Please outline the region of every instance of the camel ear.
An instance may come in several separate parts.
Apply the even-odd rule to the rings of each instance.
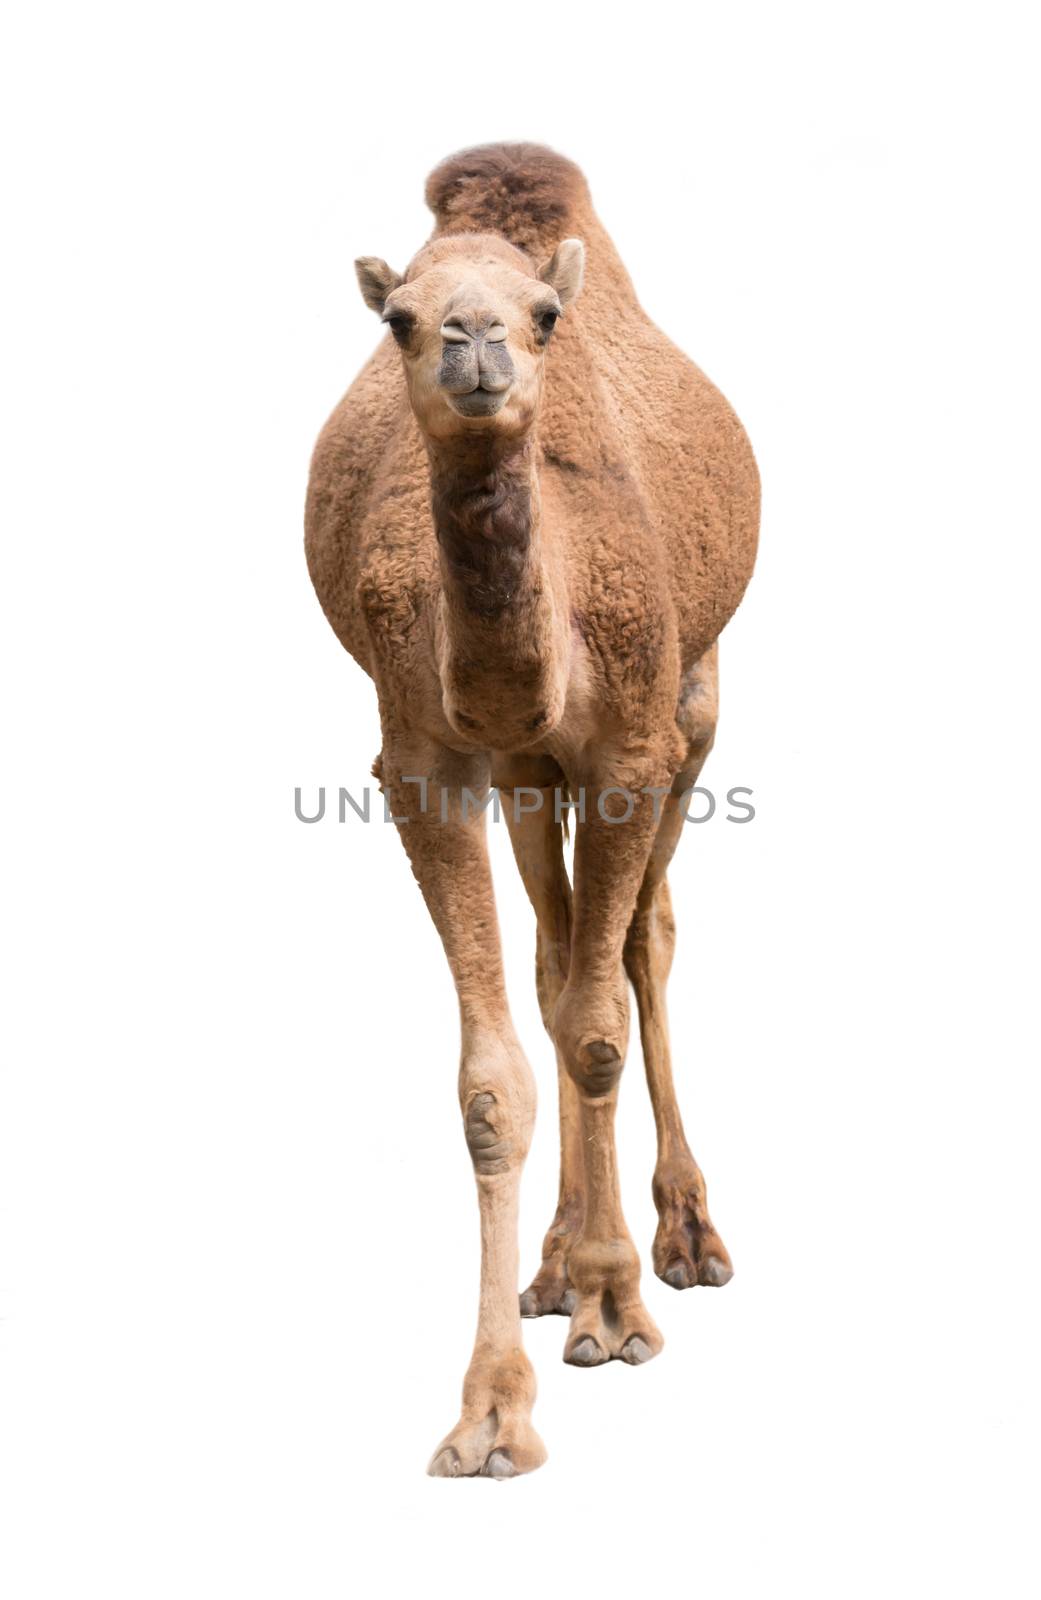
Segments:
[[[387,297],[402,281],[401,276],[393,271],[383,259],[375,257],[357,258],[354,264],[360,289],[366,304],[375,312],[382,315]]]
[[[573,237],[562,241],[557,247],[552,257],[539,271],[539,277],[555,289],[562,307],[565,307],[579,295],[583,280],[585,253],[583,242]]]

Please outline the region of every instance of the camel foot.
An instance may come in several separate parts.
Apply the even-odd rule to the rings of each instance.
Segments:
[[[537,1276],[530,1287],[520,1297],[520,1312],[522,1317],[533,1318],[549,1314],[556,1314],[570,1316],[575,1308],[576,1300],[575,1292],[568,1284],[565,1276],[563,1285],[543,1285]]]
[[[611,1360],[621,1360],[631,1365],[641,1365],[655,1356],[663,1349],[664,1339],[637,1293],[621,1306],[617,1305],[610,1290],[581,1297],[572,1318],[563,1358],[566,1363],[581,1367],[600,1366]]]
[[[569,1364],[584,1367],[598,1366],[615,1359],[638,1366],[659,1353],[665,1341],[642,1301],[639,1291],[640,1264],[634,1247],[628,1237],[609,1241],[579,1241],[574,1248],[569,1265],[577,1302],[572,1316],[563,1359]]]
[[[529,1417],[535,1394],[534,1375],[524,1352],[518,1349],[504,1356],[475,1355],[464,1384],[463,1406],[461,1419],[436,1449],[427,1470],[434,1477],[484,1477],[502,1480],[535,1470],[545,1462],[547,1452]]]
[[[723,1287],[733,1275],[733,1267],[728,1253],[709,1216],[704,1180],[693,1159],[656,1170],[652,1189],[660,1220],[651,1254],[656,1275],[671,1287],[680,1290],[696,1286]]]
[[[520,1309],[522,1317],[535,1317],[551,1314],[570,1316],[575,1309],[576,1296],[569,1277],[567,1262],[570,1250],[580,1228],[583,1208],[581,1197],[572,1197],[560,1204],[543,1242],[543,1260],[530,1286],[520,1297]]]
[[[544,1261],[528,1289],[520,1297],[520,1312],[523,1317],[536,1317],[549,1314],[571,1315],[576,1305],[576,1295],[569,1279],[566,1258],[561,1254]]]

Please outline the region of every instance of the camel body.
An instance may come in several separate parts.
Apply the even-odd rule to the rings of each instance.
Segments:
[[[659,633],[660,672],[676,683],[704,655],[734,613],[753,569],[759,520],[759,481],[751,446],[737,417],[717,388],[644,314],[620,259],[573,168],[563,172],[561,207],[549,219],[504,207],[497,219],[509,240],[539,259],[563,232],[583,238],[588,258],[581,297],[562,320],[546,355],[546,390],[538,425],[544,539],[561,557],[578,640],[610,634],[603,654],[618,663],[647,651],[649,631]],[[427,458],[393,340],[388,334],[326,423],[315,452],[307,510],[307,554],[316,592],[337,636],[362,667],[372,672],[370,631],[362,596],[372,595],[392,612],[403,679],[424,698],[436,666],[431,621],[436,616],[439,578]],[[495,200],[479,188],[466,204],[439,216],[434,238],[464,231],[487,231]],[[451,744],[454,734],[433,704],[431,731]],[[560,737],[525,746],[560,757]]]
[[[364,297],[393,327],[325,425],[313,456],[306,515],[306,555],[317,594],[337,637],[377,684],[384,738],[377,768],[453,971],[462,1013],[460,1100],[482,1211],[482,1285],[478,1335],[464,1387],[462,1416],[430,1464],[435,1475],[511,1476],[539,1465],[546,1454],[530,1422],[535,1383],[521,1344],[519,1313],[570,1315],[565,1361],[587,1367],[616,1357],[635,1365],[658,1353],[663,1340],[639,1296],[639,1260],[622,1217],[614,1155],[613,1114],[628,1040],[628,981],[635,991],[657,1132],[655,1271],[671,1287],[720,1286],[731,1277],[730,1259],[708,1215],[704,1181],[687,1144],[673,1086],[664,997],[675,937],[665,872],[682,831],[683,801],[713,743],[717,703],[716,639],[740,601],[754,564],[759,514],[758,472],[746,434],[719,390],[648,320],[574,165],[537,146],[503,144],[449,157],[427,181],[436,231],[401,278],[375,257],[357,263]],[[534,1082],[508,1015],[482,817],[471,817],[459,796],[490,786],[548,797],[538,809],[506,805],[511,841],[537,920],[537,982],[542,1015],[557,1052],[561,1127],[561,1192],[536,1277],[517,1305],[516,1192],[534,1115]],[[559,811],[547,802],[560,788],[591,792],[592,815],[578,818],[573,890],[563,860]]]

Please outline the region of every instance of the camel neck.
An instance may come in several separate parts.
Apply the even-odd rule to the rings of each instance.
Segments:
[[[568,611],[553,599],[555,587],[543,550],[535,440],[529,435],[520,440],[498,441],[480,436],[452,442],[429,442],[433,518],[438,545],[443,599],[441,611],[443,654],[441,665],[446,712],[460,729],[483,731],[499,747],[530,741],[533,733],[555,723],[562,711],[567,633],[561,634],[558,617]]]
[[[432,509],[441,560],[442,576],[453,613],[479,624],[502,619],[504,613],[525,604],[537,559],[539,502],[533,440],[499,442],[479,437],[430,445]]]

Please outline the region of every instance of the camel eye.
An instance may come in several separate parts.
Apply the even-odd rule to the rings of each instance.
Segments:
[[[382,319],[390,329],[395,339],[400,343],[406,342],[412,329],[412,318],[404,314],[396,313],[387,316]]]
[[[547,336],[552,333],[559,317],[559,312],[553,309],[547,309],[539,316],[539,326],[543,333]]]

